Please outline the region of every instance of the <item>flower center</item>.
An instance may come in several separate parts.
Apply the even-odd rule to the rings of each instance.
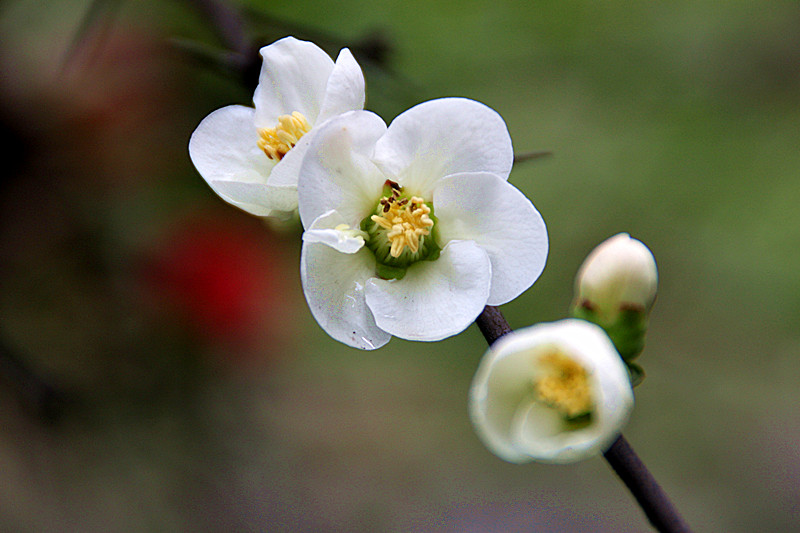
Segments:
[[[384,279],[401,279],[405,273],[406,268],[417,261],[426,260],[435,260],[439,255],[440,250],[433,235],[436,220],[431,206],[421,197],[404,195],[402,187],[388,179],[384,186],[384,195],[380,199],[376,207],[375,214],[369,216],[362,221],[360,228],[368,233],[367,247],[375,254],[377,265],[377,274]]]
[[[567,420],[571,420],[591,414],[593,404],[587,370],[573,359],[559,351],[553,351],[539,358],[539,362],[544,370],[543,374],[534,384],[536,392],[537,400],[555,409]]]
[[[262,128],[258,130],[259,135],[258,146],[262,149],[269,159],[277,162],[281,160],[290,149],[294,147],[303,135],[310,131],[311,127],[305,117],[299,111],[295,111],[290,115],[281,115],[278,119],[278,123],[275,128]]]

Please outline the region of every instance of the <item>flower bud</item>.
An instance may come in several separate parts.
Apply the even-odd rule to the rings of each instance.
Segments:
[[[592,309],[604,322],[613,322],[620,311],[628,310],[649,311],[656,296],[657,282],[657,271],[654,257],[650,251],[642,242],[632,238],[626,233],[621,233],[604,241],[591,252],[581,267],[576,278],[576,289],[577,305]]]
[[[604,241],[591,252],[579,270],[576,277],[575,290],[576,294],[572,309],[572,316],[590,321],[601,326],[613,341],[618,352],[628,364],[632,379],[636,385],[642,379],[643,370],[630,362],[643,350],[649,312],[656,297],[657,283],[657,270],[653,255],[643,243],[630,237],[627,233],[621,233]]]
[[[557,322],[540,324],[509,333],[493,344],[481,361],[470,390],[470,416],[478,436],[491,451],[507,462],[521,463],[535,460],[550,463],[570,463],[601,454],[610,446],[628,420],[633,407],[634,398],[626,367],[606,333],[599,327],[583,320],[566,319]]]

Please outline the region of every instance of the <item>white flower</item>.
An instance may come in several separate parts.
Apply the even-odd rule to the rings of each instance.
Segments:
[[[363,73],[348,49],[342,49],[335,63],[324,51],[312,43],[287,37],[261,49],[263,61],[259,82],[253,98],[255,108],[238,105],[232,105],[214,111],[199,124],[190,139],[189,150],[191,159],[198,171],[218,195],[228,202],[252,214],[260,216],[276,215],[297,209],[297,180],[301,161],[316,128],[326,120],[345,112],[363,108],[365,96]]]
[[[513,162],[513,149],[505,123],[497,113],[476,101],[459,98],[448,98],[421,103],[398,116],[388,128],[377,115],[360,110],[335,118],[322,127],[307,152],[298,189],[300,216],[305,229],[300,271],[305,294],[314,317],[331,336],[354,347],[373,349],[388,343],[392,335],[411,340],[436,341],[456,334],[468,327],[486,305],[501,305],[518,296],[536,280],[544,268],[548,244],[544,221],[527,197],[506,181]]]
[[[591,252],[578,271],[575,290],[577,299],[577,305],[585,307],[597,313],[603,321],[613,322],[620,310],[649,311],[656,296],[658,278],[655,260],[649,249],[641,242],[632,238],[626,233],[620,233],[608,239],[599,245]]]
[[[480,438],[491,451],[506,461],[520,463],[533,460],[551,463],[569,463],[600,454],[609,447],[629,418],[633,405],[633,393],[625,366],[610,340],[601,328],[584,320],[566,319],[558,322],[541,324],[511,332],[498,340],[486,353],[479,366],[471,387],[469,408],[473,424]]]

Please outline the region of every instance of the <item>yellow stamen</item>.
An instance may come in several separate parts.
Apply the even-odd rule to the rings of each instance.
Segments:
[[[575,360],[558,351],[553,351],[538,359],[543,368],[545,374],[535,382],[538,400],[556,409],[566,417],[571,418],[590,412],[593,405],[587,370]]]
[[[396,190],[392,190],[394,196],[382,198],[379,203],[379,214],[371,215],[371,220],[381,227],[387,230],[386,236],[391,244],[390,255],[396,258],[400,257],[406,247],[414,254],[419,250],[420,237],[429,235],[434,222],[429,216],[431,210],[420,197],[400,198]]]
[[[295,111],[290,115],[283,115],[278,118],[278,123],[275,128],[263,128],[258,130],[259,136],[258,145],[271,160],[276,161],[280,161],[287,152],[297,144],[304,134],[310,131],[311,127],[305,117],[299,111]]]

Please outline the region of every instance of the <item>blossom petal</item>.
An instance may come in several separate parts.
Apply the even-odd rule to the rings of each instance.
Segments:
[[[413,194],[429,198],[437,181],[447,175],[464,172],[492,172],[506,180],[513,164],[513,148],[506,124],[498,113],[481,103],[463,98],[445,98],[422,103],[397,116],[388,128],[385,135],[377,142],[373,159],[384,171]]]
[[[305,155],[298,184],[299,212],[304,227],[308,228],[320,215],[335,209],[351,227],[356,227],[377,205],[386,178],[369,158],[376,140],[385,132],[386,126],[382,119],[373,113],[365,111],[353,111],[338,116],[326,122],[316,132]]]
[[[258,135],[253,123],[254,109],[245,106],[233,105],[216,110],[204,118],[192,134],[189,144],[190,157],[197,170],[217,194],[230,203],[255,215],[263,215],[275,207],[269,203],[267,194],[263,190],[268,174],[274,165],[257,146]]]
[[[279,116],[299,110],[313,126],[319,114],[329,77],[334,67],[333,61],[326,52],[313,43],[296,39],[292,37],[286,37],[264,47],[260,51],[263,61],[258,84],[254,96],[256,111],[255,125],[262,128],[273,127],[277,124]]]
[[[362,70],[349,50],[345,48],[341,50],[328,80],[324,97],[319,115],[316,120],[318,124],[334,116],[348,111],[363,109],[365,98],[365,82]]]
[[[269,216],[278,211],[289,212],[297,207],[297,198],[296,189],[289,187],[274,187],[261,183],[253,183],[215,180],[210,182],[211,186],[222,198],[248,212],[257,216]]]
[[[515,187],[496,175],[485,173],[465,173],[447,177],[437,184],[433,197],[435,214],[439,220],[439,235],[443,243],[453,240],[473,240],[487,252],[492,264],[492,281],[488,305],[500,305],[511,301],[531,286],[539,277],[545,266],[548,249],[547,231],[542,217],[527,197]]]
[[[375,349],[385,345],[392,337],[377,326],[370,310],[366,305],[364,289],[366,280],[374,274],[375,266],[374,257],[368,250],[363,248],[354,254],[344,254],[325,244],[312,242],[304,242],[301,255],[301,279],[305,296],[312,314],[323,329],[331,336],[337,340],[353,347],[364,349]]]
[[[369,279],[366,286],[366,301],[374,316],[378,327],[396,336],[411,340],[436,341],[456,334],[467,328],[483,310],[488,296],[491,276],[491,265],[487,255],[476,243],[469,241],[453,241],[442,250],[440,257],[434,261],[422,261],[409,267],[403,279],[397,280]]]
[[[365,90],[363,74],[349,50],[343,48],[328,80],[321,111],[316,121],[317,126],[329,118],[348,111],[362,109],[364,104]],[[305,153],[317,130],[312,127],[299,141],[281,160],[270,175],[268,184],[281,187],[297,187],[298,178]],[[297,201],[295,197],[293,209],[297,207]]]
[[[361,231],[349,229],[345,230],[335,229],[344,223],[344,219],[337,211],[330,211],[317,218],[309,229],[304,232],[302,238],[304,242],[325,244],[345,254],[351,254],[355,253],[365,245],[365,240]]]

